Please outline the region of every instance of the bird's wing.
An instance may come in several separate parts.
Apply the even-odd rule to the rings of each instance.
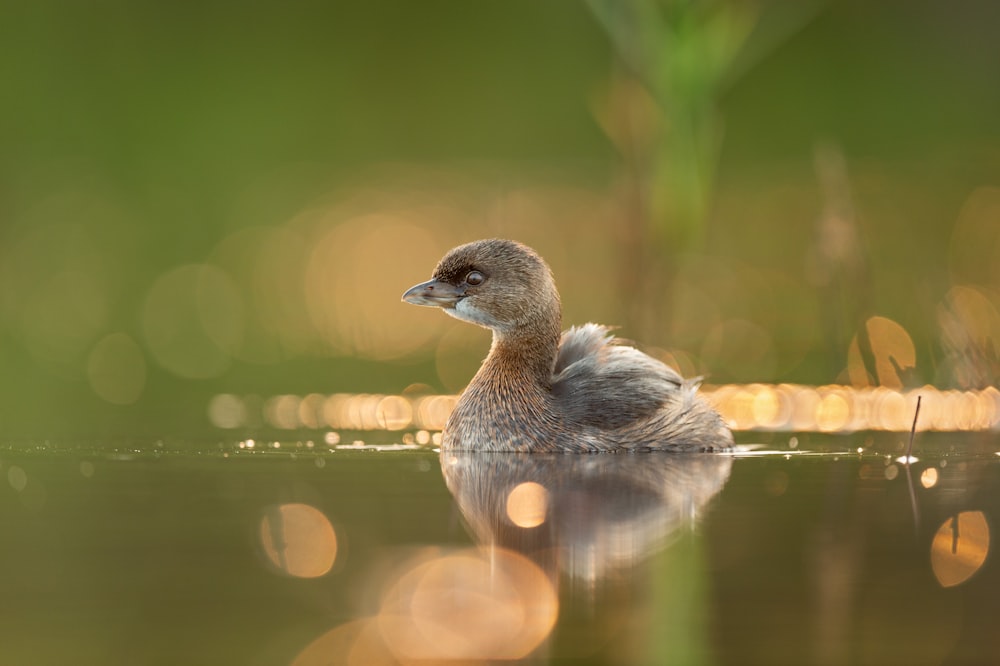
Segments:
[[[568,422],[608,429],[624,427],[651,416],[670,402],[693,400],[698,381],[687,382],[670,367],[632,347],[619,343],[606,326],[587,324],[569,330],[563,335],[553,377],[552,392]]]

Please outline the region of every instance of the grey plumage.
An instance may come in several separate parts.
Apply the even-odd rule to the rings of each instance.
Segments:
[[[690,401],[692,393],[683,380],[673,369],[630,346],[621,345],[605,326],[590,323],[579,327],[572,327],[563,335],[556,361],[551,393],[569,422],[610,430],[626,427],[631,423],[654,416],[657,411],[674,403]]]

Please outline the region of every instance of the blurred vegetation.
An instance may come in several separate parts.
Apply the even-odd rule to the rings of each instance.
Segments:
[[[654,337],[670,322],[675,305],[678,260],[687,254],[705,250],[702,246],[725,124],[718,106],[727,89],[757,60],[803,26],[817,12],[818,2],[768,3],[674,0],[637,0],[630,2],[590,0],[590,5],[613,43],[617,62],[603,112],[599,117],[607,134],[622,154],[627,215],[623,216],[621,289],[639,295],[622,312],[625,323],[644,337]]]
[[[407,2],[180,5],[112,0],[95,5],[0,2],[0,70],[5,86],[0,125],[0,433],[5,437],[118,436],[207,433],[206,405],[215,393],[397,392],[417,382],[437,391],[458,391],[486,350],[485,333],[398,301],[403,288],[425,278],[445,249],[473,238],[499,234],[525,240],[550,260],[563,293],[566,324],[593,320],[626,325],[621,332],[712,383],[762,381],[980,387],[997,383],[1000,330],[1000,47],[994,37],[1000,6],[989,2],[724,2],[536,3]]]

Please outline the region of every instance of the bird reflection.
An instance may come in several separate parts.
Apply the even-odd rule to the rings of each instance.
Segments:
[[[724,455],[654,452],[639,454],[555,454],[472,451],[445,451],[440,458],[444,479],[479,546],[459,549],[425,548],[403,561],[383,590],[377,614],[361,623],[340,625],[318,638],[298,655],[293,666],[330,663],[330,654],[347,654],[343,663],[488,663],[544,657],[555,641],[566,640],[573,645],[559,649],[573,657],[585,657],[629,643],[627,634],[652,611],[633,591],[648,588],[648,577],[638,574],[638,563],[664,547],[682,527],[691,525],[729,478],[732,459]],[[565,580],[572,600],[562,594]],[[622,663],[617,654],[610,663]]]
[[[552,575],[562,572],[574,580],[591,583],[631,565],[665,547],[679,528],[693,524],[708,502],[722,489],[730,474],[732,459],[722,455],[665,453],[568,455],[449,451],[441,454],[442,471],[447,485],[472,533],[481,545],[506,548],[527,555]]]

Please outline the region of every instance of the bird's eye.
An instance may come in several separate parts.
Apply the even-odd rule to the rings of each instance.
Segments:
[[[477,271],[470,271],[465,278],[466,283],[472,286],[476,286],[481,284],[485,281],[485,276],[481,272]]]

